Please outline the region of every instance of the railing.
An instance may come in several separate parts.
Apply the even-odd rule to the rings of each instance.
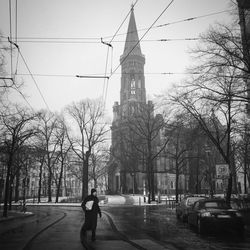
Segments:
[[[177,204],[175,199],[168,199],[167,198],[166,203],[167,208],[175,209],[176,208],[176,204]]]

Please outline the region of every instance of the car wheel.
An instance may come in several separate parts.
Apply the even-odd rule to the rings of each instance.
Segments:
[[[187,217],[187,222],[190,227],[193,227],[192,221],[188,215]]]
[[[187,220],[187,218],[183,213],[182,218],[182,222],[186,222]]]
[[[204,232],[204,228],[200,219],[201,218],[198,218],[197,223],[197,230],[199,234],[203,234]]]
[[[243,238],[245,235],[245,230],[244,226],[237,230],[238,232],[239,237]]]

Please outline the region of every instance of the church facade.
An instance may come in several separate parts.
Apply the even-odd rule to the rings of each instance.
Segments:
[[[112,159],[110,164],[109,185],[110,191],[114,193],[139,192],[143,192],[143,187],[145,187],[145,178],[143,173],[143,163],[136,160],[136,155],[133,156],[134,160],[131,159],[132,155],[131,148],[130,149],[131,143],[125,139],[125,133],[127,136],[131,132],[126,124],[138,107],[147,106],[146,99],[145,78],[144,73],[145,57],[141,51],[134,14],[133,8],[132,8],[128,27],[124,50],[120,58],[121,70],[120,104],[115,101],[113,108],[113,120],[111,129],[112,133],[112,145],[111,150]]]
[[[135,20],[134,12],[132,7],[123,54],[120,56],[121,74],[120,102],[115,102],[113,106],[113,120],[111,128],[112,143],[111,150],[111,158],[109,164],[109,189],[110,193],[138,193],[146,195],[148,191],[150,183],[155,193],[159,192],[167,194],[175,194],[175,175],[166,170],[166,165],[168,161],[164,161],[166,164],[159,164],[159,159],[155,158],[152,164],[151,173],[148,172],[148,161],[145,146],[145,142],[147,138],[144,138],[136,132],[141,126],[140,121],[144,120],[144,123],[149,123],[161,120],[160,115],[155,115],[153,101],[146,101],[145,77],[144,73],[145,57],[142,53]],[[163,138],[160,138],[162,132],[158,130],[152,145],[152,155],[157,149],[157,143]],[[153,179],[152,183],[149,178]],[[165,171],[161,171],[163,167]]]

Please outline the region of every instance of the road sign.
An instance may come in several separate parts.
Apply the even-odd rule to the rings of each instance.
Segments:
[[[228,178],[229,176],[229,168],[228,164],[217,164],[216,167],[216,177],[221,179]]]

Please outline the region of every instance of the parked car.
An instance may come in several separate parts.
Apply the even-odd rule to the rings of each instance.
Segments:
[[[195,202],[199,200],[207,198],[205,196],[193,195],[192,196],[188,196],[182,199],[180,203],[176,206],[176,217],[184,222],[188,221],[187,220],[188,214],[190,209]]]
[[[188,216],[188,224],[195,227],[200,234],[201,234],[207,231],[222,230],[220,229],[235,230],[241,237],[244,233],[244,223],[241,215],[238,211],[233,209],[228,205],[224,199],[218,198],[212,199],[206,199],[200,200],[194,203],[194,204],[190,210]]]
[[[241,213],[243,220],[246,225],[250,225],[250,197],[241,197],[239,198],[232,198],[231,200],[231,204],[230,204],[233,209],[238,210],[239,213]]]

